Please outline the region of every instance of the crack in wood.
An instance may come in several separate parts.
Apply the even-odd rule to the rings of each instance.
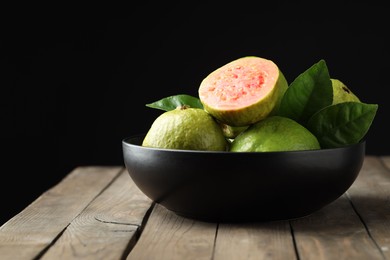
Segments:
[[[102,223],[116,224],[121,225],[126,225],[131,226],[140,227],[140,225],[129,223],[124,222],[112,221],[108,221],[100,219],[96,216],[95,215],[94,219]]]

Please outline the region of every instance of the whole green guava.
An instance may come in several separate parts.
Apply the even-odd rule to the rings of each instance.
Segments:
[[[320,149],[320,145],[315,135],[303,126],[290,118],[279,116],[271,116],[252,125],[236,137],[230,145],[230,151],[235,152],[261,152],[284,151],[309,150]]]
[[[148,147],[172,149],[193,150],[218,151],[226,151],[228,148],[228,143],[220,127],[213,117],[204,110],[199,108],[191,108],[184,106],[179,106],[178,108],[165,112],[155,119],[144,139],[142,145]]]
[[[360,102],[360,99],[352,92],[350,88],[349,88],[341,81],[337,79],[331,79],[333,90],[333,105],[336,104],[344,102]]]

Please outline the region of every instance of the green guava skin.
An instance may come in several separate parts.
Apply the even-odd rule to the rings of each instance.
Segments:
[[[320,149],[320,145],[316,136],[303,126],[291,119],[279,116],[271,116],[252,125],[234,139],[230,146],[230,152],[265,152],[286,151],[313,150]]]
[[[228,150],[229,144],[224,135],[221,128],[212,116],[202,109],[196,108],[179,108],[165,112],[155,119],[145,137],[141,146],[149,147],[170,149],[193,150],[216,151],[224,151]]]
[[[333,90],[333,105],[344,102],[361,102],[359,98],[341,81],[337,79],[331,79]]]
[[[231,109],[227,110],[214,107],[210,105],[202,99],[201,95],[199,95],[201,101],[205,110],[211,114],[215,118],[224,123],[233,127],[242,127],[250,125],[255,123],[271,115],[275,114],[280,104],[282,98],[284,94],[288,87],[287,80],[279,68],[277,78],[277,79],[273,88],[268,94],[260,100],[245,107],[235,109]],[[245,57],[240,59],[245,59]]]

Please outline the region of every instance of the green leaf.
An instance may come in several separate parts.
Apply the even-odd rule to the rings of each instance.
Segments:
[[[368,131],[374,119],[378,108],[378,104],[369,104],[358,102],[343,102],[323,108],[312,116],[308,122],[307,127],[317,138],[322,148],[334,148],[357,143],[362,140]]]
[[[327,66],[324,60],[322,58],[321,60],[302,73],[290,84],[281,101],[281,102],[278,114],[292,119],[300,123],[305,126],[310,117],[319,110],[332,104],[333,98],[333,90]]]
[[[203,109],[203,106],[199,99],[199,98],[191,96],[192,95],[182,94],[178,94],[180,95],[175,95],[167,97],[164,98],[152,103],[146,104],[147,107],[168,111],[176,109],[176,107],[185,105],[194,108],[199,108]]]

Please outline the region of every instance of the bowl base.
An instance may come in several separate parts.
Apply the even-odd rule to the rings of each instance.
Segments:
[[[197,221],[216,223],[231,223],[262,222],[285,221],[298,219],[303,218],[309,216],[315,212],[303,212],[299,214],[270,214],[266,215],[258,213],[246,214],[237,214],[225,215],[203,216],[187,213],[180,212],[172,210],[170,211],[181,217],[191,219]]]

